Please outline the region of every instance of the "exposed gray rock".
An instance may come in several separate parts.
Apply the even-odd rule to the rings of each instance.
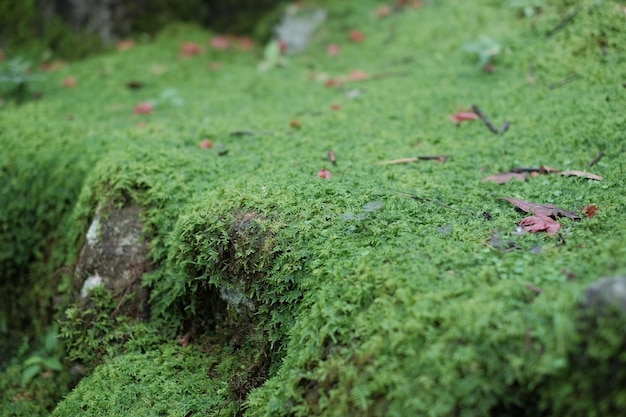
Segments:
[[[123,313],[137,317],[145,315],[147,298],[147,289],[141,286],[141,278],[144,273],[151,269],[148,257],[148,243],[142,238],[143,222],[141,218],[141,208],[135,205],[117,209],[113,204],[108,204],[97,209],[91,224],[86,234],[84,243],[74,273],[74,295],[80,299],[85,299],[91,289],[97,286],[102,285],[109,289],[115,297],[120,299],[129,295],[133,296],[129,301],[121,305]]]
[[[619,277],[601,279],[589,286],[585,293],[584,307],[591,309],[596,309],[600,312],[604,312],[611,308],[617,309],[626,315],[626,276],[617,276]]]

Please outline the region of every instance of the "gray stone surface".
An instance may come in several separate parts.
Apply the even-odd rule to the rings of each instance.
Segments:
[[[148,258],[148,243],[142,238],[143,222],[141,218],[141,208],[135,205],[119,208],[109,204],[97,209],[91,224],[86,234],[84,243],[74,273],[74,293],[77,299],[85,299],[91,289],[98,285],[102,285],[109,289],[116,298],[121,299],[130,295],[131,299],[120,304],[124,313],[139,317],[146,313],[147,289],[141,286],[141,276],[152,268]]]

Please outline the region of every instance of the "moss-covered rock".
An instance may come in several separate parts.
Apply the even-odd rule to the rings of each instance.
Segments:
[[[378,2],[327,4],[327,19],[304,54],[284,57],[285,65],[256,70],[264,52],[209,49],[193,57],[178,56],[183,42],[205,44],[213,35],[191,27],[175,26],[154,42],[66,67],[43,78],[44,100],[0,112],[0,140],[9,153],[2,162],[1,195],[14,199],[2,209],[4,285],[11,292],[0,307],[12,336],[30,317],[37,320],[31,334],[57,319],[66,348],[63,368],[84,367],[86,375],[57,406],[53,415],[180,414],[302,416],[307,415],[554,416],[613,416],[624,406],[624,312],[604,307],[620,280],[595,282],[626,273],[623,230],[624,199],[621,169],[626,38],[624,9],[613,2],[548,2],[528,18],[506,2],[415,2],[380,11]],[[80,265],[97,224],[127,222],[133,232],[131,258],[146,259],[151,268],[141,268],[141,286],[125,292],[113,285],[97,286],[78,297],[84,281],[121,247],[123,232],[108,251]],[[575,212],[580,219],[561,218],[558,234],[526,233],[517,225],[524,216],[500,196],[547,204]],[[511,121],[508,131],[494,135],[479,119],[453,124],[450,115],[477,103],[496,125]],[[133,291],[149,291],[147,317],[124,307]],[[2,386],[15,388],[14,376],[25,370],[23,351],[1,375]],[[496,184],[482,178],[513,169],[531,172],[525,180]],[[546,166],[601,175],[603,180],[553,174]],[[151,114],[133,114],[137,102],[151,102]],[[109,279],[123,278],[129,267],[120,262]],[[66,76],[76,76],[75,88],[58,88]],[[24,394],[1,400],[9,410]],[[340,55],[326,54],[330,43],[340,44]],[[479,50],[486,36],[490,51]]]

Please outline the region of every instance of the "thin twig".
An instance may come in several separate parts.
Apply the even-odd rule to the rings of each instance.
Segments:
[[[588,167],[592,167],[594,165],[605,155],[605,151],[601,151],[589,162]]]
[[[534,285],[528,283],[527,285],[526,283],[526,287],[536,294],[541,294],[543,291],[544,290]]]
[[[557,25],[550,30],[546,32],[546,37],[550,37],[563,28],[572,21],[577,14],[578,13],[578,9],[573,9],[575,10],[571,11],[562,18],[557,24]]]
[[[271,131],[260,131],[240,130],[235,130],[237,131],[232,131],[230,132],[230,136],[236,137],[241,136],[270,136],[275,134],[275,132]]]
[[[437,155],[433,156],[421,156],[404,158],[386,161],[379,162],[380,165],[391,165],[409,163],[428,160],[435,160],[439,162],[444,162],[451,156],[445,155]]]
[[[498,130],[481,110],[478,106],[473,104],[472,107],[471,105],[473,111],[485,124],[494,134],[498,134]]]
[[[556,82],[552,83],[547,86],[548,89],[554,89],[563,86],[579,79],[582,78],[579,74],[574,73]]]

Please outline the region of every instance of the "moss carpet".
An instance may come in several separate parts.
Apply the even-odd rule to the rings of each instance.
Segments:
[[[586,289],[598,279],[626,274],[624,147],[626,143],[626,10],[621,3],[597,0],[469,1],[400,2],[388,9],[379,1],[326,2],[327,18],[302,54],[265,55],[266,71],[259,71],[264,46],[221,48],[223,39],[194,27],[173,24],[154,40],[137,40],[134,46],[37,74],[31,86],[42,98],[0,108],[0,258],[2,297],[0,324],[6,343],[0,383],[2,415],[165,416],[354,416],[615,416],[626,406],[625,321],[619,310],[601,313],[584,308]],[[150,290],[149,320],[116,314],[125,296],[98,287],[82,305],[72,293],[72,270],[97,207],[112,205],[141,207],[152,268],[141,280]],[[504,198],[534,203],[528,232],[520,224],[525,214]],[[519,177],[500,184],[483,178],[512,171]],[[22,383],[27,366],[41,363],[36,375]],[[46,332],[59,335],[60,344],[45,343]],[[476,115],[480,110],[493,123],[495,133]]]

